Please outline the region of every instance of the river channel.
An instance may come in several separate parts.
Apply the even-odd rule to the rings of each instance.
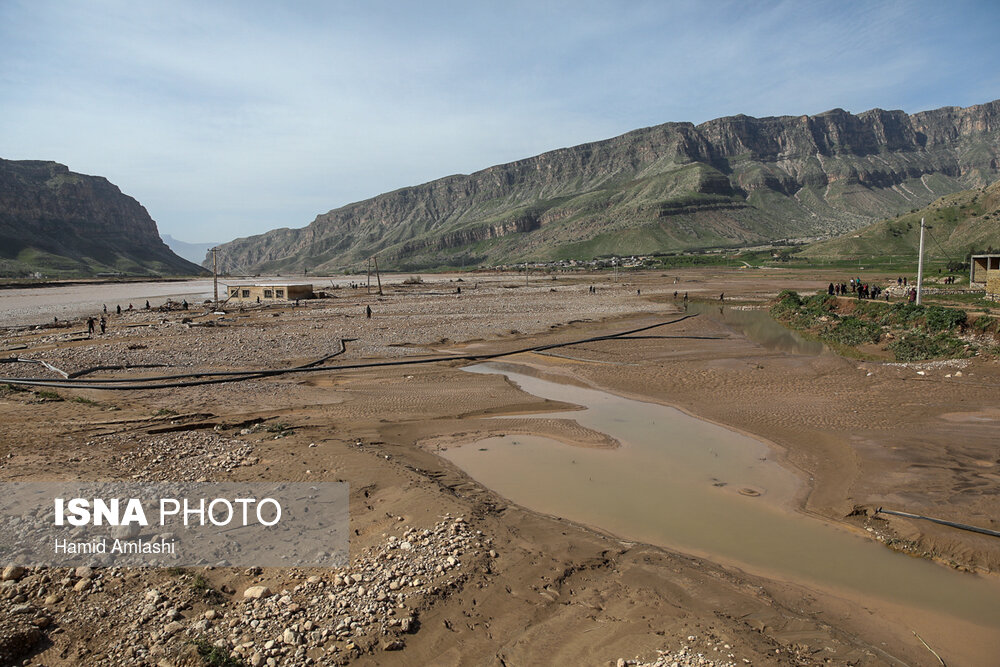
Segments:
[[[571,446],[548,438],[520,435],[489,438],[444,451],[443,455],[481,483],[524,507],[600,528],[619,537],[659,545],[736,566],[748,572],[797,582],[851,598],[857,593],[906,607],[920,608],[1000,630],[1000,586],[994,579],[954,571],[928,561],[895,553],[844,528],[796,511],[804,483],[800,476],[776,462],[771,445],[664,405],[632,400],[601,391],[556,383],[486,363],[465,369],[477,373],[500,373],[534,396],[580,405],[584,410],[545,416],[570,417],[582,425],[615,437],[623,446],[611,450]]]

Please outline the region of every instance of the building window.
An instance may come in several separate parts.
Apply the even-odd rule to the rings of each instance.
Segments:
[[[264,298],[273,298],[273,290],[269,289],[264,289],[263,294]]]
[[[276,289],[275,292],[277,298],[284,298],[284,290],[282,289]]]
[[[250,290],[246,289],[242,290],[242,297],[245,298],[249,298],[250,296]]]
[[[231,296],[235,297],[236,296],[238,295],[239,290],[236,288],[235,288],[231,290]]]

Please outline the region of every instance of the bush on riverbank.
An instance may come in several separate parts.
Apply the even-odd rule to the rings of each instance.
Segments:
[[[773,317],[793,328],[805,331],[825,342],[841,347],[854,348],[865,345],[886,344],[881,349],[891,353],[896,361],[915,361],[940,358],[972,356],[978,352],[978,346],[960,338],[969,323],[965,310],[935,306],[926,306],[903,302],[891,304],[879,301],[839,298],[824,293],[804,297],[793,291],[782,291],[770,310]],[[973,323],[975,332],[985,331],[980,318]]]

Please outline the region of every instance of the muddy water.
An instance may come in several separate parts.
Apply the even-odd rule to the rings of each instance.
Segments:
[[[125,310],[130,302],[137,308],[142,308],[148,299],[155,308],[169,299],[176,301],[186,299],[193,304],[212,297],[212,280],[190,280],[183,281],[101,283],[22,288],[0,290],[0,326],[30,325],[51,322],[54,316],[61,320],[100,314],[105,304],[111,312],[119,305]]]
[[[695,418],[670,407],[631,400],[598,391],[559,384],[481,364],[467,371],[504,374],[530,394],[585,406],[585,410],[557,415],[618,438],[623,446],[617,449],[584,449],[545,438],[520,435],[490,438],[445,451],[444,455],[485,486],[526,507],[604,529],[621,537],[656,544],[735,565],[755,574],[778,577],[843,594],[857,593],[907,607],[916,607],[1000,629],[1000,585],[990,579],[953,571],[932,563],[896,553],[843,529],[791,510],[803,488],[802,480],[771,459],[771,449],[761,441]]]
[[[687,313],[696,313],[720,322],[740,332],[751,340],[768,349],[787,353],[814,356],[831,352],[823,343],[806,339],[796,332],[786,328],[772,318],[765,309],[741,309],[718,305],[714,303],[693,301],[688,304]]]

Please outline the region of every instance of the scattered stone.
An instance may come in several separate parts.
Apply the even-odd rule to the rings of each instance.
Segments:
[[[12,664],[32,651],[42,638],[42,633],[35,626],[20,626],[14,628],[6,629],[0,633],[0,664]]]
[[[267,586],[261,585],[253,586],[245,590],[243,596],[246,599],[258,599],[270,597],[273,593]]]
[[[177,621],[172,621],[165,626],[163,631],[164,635],[168,637],[173,635],[183,630],[184,628],[183,624]]]

